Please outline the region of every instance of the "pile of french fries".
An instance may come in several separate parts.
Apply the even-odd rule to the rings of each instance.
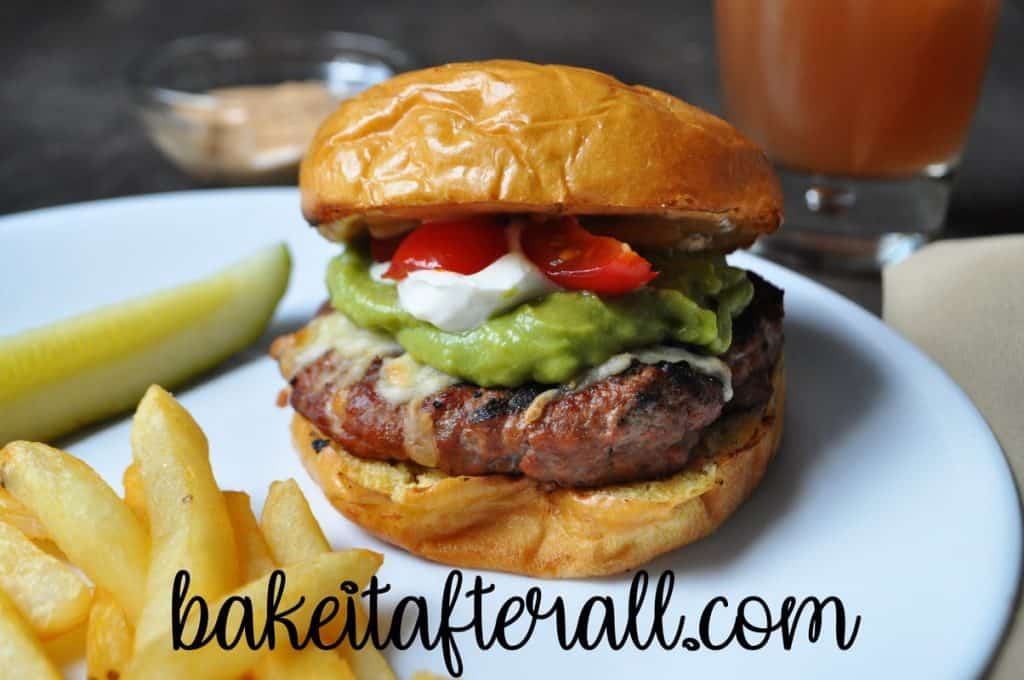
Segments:
[[[252,649],[244,643],[226,651],[215,642],[194,650],[172,650],[172,589],[175,573],[184,568],[191,576],[189,593],[206,599],[213,617],[230,597],[250,597],[255,622],[265,621],[269,574],[280,567],[287,577],[281,606],[290,606],[303,596],[306,604],[290,616],[303,638],[314,607],[322,598],[340,595],[339,584],[349,580],[363,588],[382,562],[380,554],[358,549],[333,551],[294,479],[272,484],[260,520],[255,519],[247,493],[220,490],[212,474],[206,438],[188,412],[160,387],[150,387],[135,413],[131,438],[133,461],[125,471],[123,500],[89,465],[66,453],[39,443],[12,442],[0,451],[0,678],[60,679],[58,665],[84,653],[90,680],[174,678],[192,680],[305,678],[393,680],[395,676],[381,653],[371,646],[324,651],[312,645],[295,651],[280,634],[275,649]],[[237,631],[242,612],[233,606],[227,629]],[[344,626],[344,606],[330,625]],[[186,641],[193,618],[186,621]]]

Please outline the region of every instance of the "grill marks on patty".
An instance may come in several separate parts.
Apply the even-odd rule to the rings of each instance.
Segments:
[[[686,421],[685,429],[699,429],[719,416],[722,387],[715,379],[694,373],[686,364],[652,366],[636,363],[622,373],[599,382],[579,392],[560,395],[546,406],[539,418],[532,419],[525,413],[533,399],[529,389],[521,389],[506,398],[500,390],[479,390],[470,386],[455,386],[437,396],[446,406],[434,416],[434,428],[442,469],[450,474],[524,474],[536,479],[572,486],[593,486],[640,477],[660,476],[684,464],[689,447],[668,446],[679,440],[680,422]],[[672,423],[663,414],[673,412]],[[681,372],[686,374],[686,379],[676,379]]]
[[[532,384],[510,389],[489,389],[463,383],[452,386],[410,404],[392,404],[375,391],[381,360],[373,361],[361,378],[352,383],[341,379],[348,367],[331,351],[299,371],[292,380],[292,407],[352,454],[371,459],[396,460],[412,459],[454,475],[519,474],[564,486],[593,486],[652,479],[672,474],[683,468],[702,431],[724,412],[763,407],[772,395],[771,373],[782,349],[782,291],[750,273],[755,289],[754,301],[734,323],[734,341],[722,358],[733,373],[734,398],[726,405],[719,380],[698,372],[685,363],[647,365],[636,361],[625,371],[597,382],[577,392],[560,391],[549,403],[530,406],[552,386]]]
[[[472,425],[485,422],[494,418],[511,415],[528,408],[538,396],[547,390],[541,385],[533,384],[507,390],[504,395],[491,397],[481,406],[468,415],[468,423]],[[483,396],[475,394],[481,390],[474,390],[474,397]]]

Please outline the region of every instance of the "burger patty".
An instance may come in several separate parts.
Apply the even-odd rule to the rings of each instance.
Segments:
[[[734,322],[734,338],[729,350],[720,357],[731,368],[734,397],[725,402],[722,382],[683,363],[645,364],[635,361],[623,372],[601,379],[577,391],[553,390],[551,385],[529,384],[516,388],[484,388],[463,382],[440,390],[409,406],[390,403],[375,391],[382,360],[375,359],[358,380],[340,379],[351,368],[331,350],[298,371],[292,379],[291,403],[295,410],[353,455],[370,459],[436,461],[436,467],[450,475],[521,475],[563,486],[592,487],[614,483],[649,480],[673,474],[684,467],[703,430],[726,412],[764,407],[772,395],[771,374],[782,350],[782,291],[752,273],[754,300]]]

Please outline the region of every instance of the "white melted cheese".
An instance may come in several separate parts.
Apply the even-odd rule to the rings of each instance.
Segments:
[[[570,392],[576,392],[584,390],[600,381],[623,372],[629,367],[633,359],[633,355],[629,353],[621,353],[611,357],[601,364],[585,371],[568,383],[567,387]]]
[[[565,393],[559,388],[552,388],[538,394],[533,400],[524,413],[524,420],[528,423],[532,423],[541,418],[547,405],[559,399]]]
[[[694,353],[679,347],[667,346],[654,346],[634,351],[631,355],[634,359],[646,364],[655,364],[663,362],[674,363],[686,362],[696,371],[715,378],[722,384],[724,401],[728,402],[733,398],[732,377],[730,367],[717,357],[708,356]]]
[[[421,400],[458,382],[455,377],[418,362],[407,353],[398,356],[385,358],[381,365],[376,388],[377,393],[392,404],[399,404]]]
[[[672,363],[687,363],[696,371],[716,378],[723,385],[723,397],[726,402],[731,401],[733,394],[731,376],[731,371],[727,365],[718,358],[697,354],[678,347],[662,345],[657,345],[612,356],[603,363],[590,369],[583,373],[567,385],[570,391],[581,391],[600,381],[625,371],[634,360],[645,364]]]
[[[371,362],[378,357],[383,358],[376,388],[378,393],[389,402],[399,404],[420,400],[458,382],[457,378],[415,360],[388,335],[360,328],[338,311],[315,318],[303,331],[304,338],[292,351],[289,361],[294,374],[330,350],[353,365],[347,373],[357,379],[363,375]],[[712,376],[721,382],[725,401],[731,400],[733,394],[730,368],[718,358],[697,354],[678,347],[658,345],[615,355],[599,365],[587,370],[563,386],[546,391],[537,397],[531,411],[539,417],[537,410],[562,394],[581,391],[600,381],[625,371],[634,360],[647,364],[686,362],[699,372]]]
[[[381,358],[382,362],[375,387],[378,394],[392,404],[403,404],[420,400],[457,382],[457,378],[415,361],[401,346],[387,335],[364,329],[354,324],[342,313],[334,312],[315,318],[304,330],[301,342],[295,346],[289,359],[293,374],[310,364],[327,352],[332,351],[347,363],[341,382],[343,387],[360,380],[375,359]]]
[[[344,360],[369,363],[373,358],[397,355],[403,352],[403,348],[390,336],[364,329],[356,325],[343,314],[336,312],[315,317],[302,332],[303,338],[290,359],[295,372],[310,364],[328,351],[333,350]]]
[[[678,347],[658,345],[647,348],[614,355],[601,364],[585,371],[564,386],[547,390],[537,395],[526,410],[524,418],[528,422],[533,422],[541,417],[545,408],[551,403],[568,394],[582,391],[603,380],[623,372],[628,368],[634,360],[647,364],[657,364],[662,362],[675,363],[685,362],[698,372],[714,377],[722,384],[724,402],[731,401],[733,394],[731,370],[724,362],[717,358],[694,353]]]
[[[503,256],[479,272],[470,275],[438,270],[420,270],[412,272],[397,284],[399,303],[403,309],[416,318],[427,322],[446,332],[462,332],[476,327],[497,313],[513,308],[524,302],[560,290],[522,253],[514,251]]]

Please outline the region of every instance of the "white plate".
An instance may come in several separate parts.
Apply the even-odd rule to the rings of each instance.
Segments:
[[[758,271],[785,289],[789,399],[783,448],[757,492],[716,535],[648,565],[652,577],[669,568],[677,577],[670,612],[688,615],[686,633],[694,634],[702,606],[720,594],[731,603],[714,618],[717,636],[741,597],[757,594],[777,612],[785,596],[840,596],[848,615],[863,616],[853,648],[839,652],[828,615],[820,642],[811,645],[803,631],[788,652],[777,635],[760,651],[747,651],[734,644],[721,651],[576,649],[565,653],[556,645],[550,620],[541,622],[527,647],[517,652],[479,651],[470,633],[458,636],[467,678],[624,677],[901,677],[962,678],[980,674],[997,645],[1016,591],[1021,549],[1021,528],[1016,490],[999,447],[975,408],[943,372],[874,317],[825,288],[775,265],[741,253],[733,261]],[[0,335],[201,276],[270,242],[284,238],[290,243],[296,265],[292,282],[271,331],[275,333],[305,322],[325,296],[321,277],[332,250],[299,217],[297,192],[285,188],[168,194],[49,209],[0,219]],[[303,486],[334,544],[368,546],[386,553],[381,579],[391,585],[390,604],[407,594],[424,594],[435,627],[447,568],[410,556],[368,536],[333,512],[303,472],[288,440],[289,411],[273,404],[282,382],[263,344],[179,395],[209,435],[215,471],[222,486],[247,490],[259,505],[271,480],[295,476]],[[622,623],[628,577],[580,581],[545,581],[483,572],[498,589],[484,605],[491,618],[501,600],[539,584],[546,601],[562,595],[571,613],[594,593],[614,596]],[[117,486],[129,456],[129,426],[123,419],[77,437],[66,444]],[[444,670],[441,653],[415,648],[387,653],[402,678],[419,669]],[[469,616],[463,602],[456,611],[456,623]]]

